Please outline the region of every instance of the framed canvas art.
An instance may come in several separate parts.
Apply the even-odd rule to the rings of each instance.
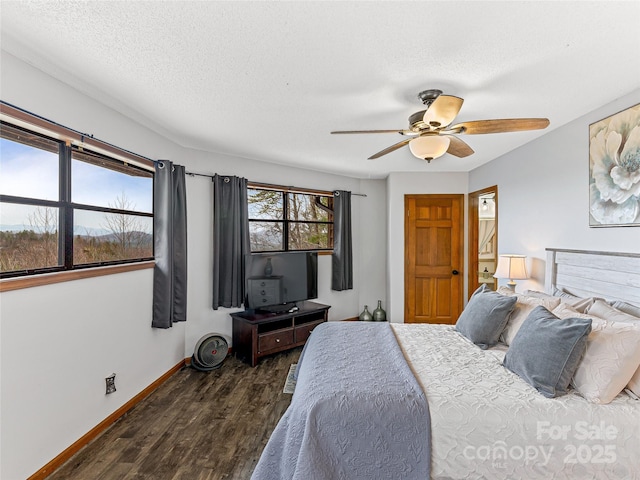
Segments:
[[[593,227],[632,226],[640,226],[640,103],[592,124],[589,127],[589,225]]]

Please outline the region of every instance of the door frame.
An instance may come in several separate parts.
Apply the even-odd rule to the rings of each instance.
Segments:
[[[469,193],[468,206],[468,233],[469,237],[468,242],[468,272],[467,276],[468,292],[468,299],[472,294],[480,285],[478,280],[479,264],[479,248],[478,244],[479,238],[479,215],[480,197],[492,193],[494,194],[495,208],[496,253],[498,251],[498,186],[494,185],[489,187]]]

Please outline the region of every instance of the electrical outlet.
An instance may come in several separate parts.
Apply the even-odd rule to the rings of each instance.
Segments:
[[[114,393],[116,390],[115,382],[115,378],[116,374],[114,372],[112,375],[105,378],[106,382],[106,394]]]

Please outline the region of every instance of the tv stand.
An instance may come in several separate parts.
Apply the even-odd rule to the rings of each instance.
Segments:
[[[288,303],[286,304],[281,304],[264,307],[259,308],[254,311],[261,313],[282,313],[295,311],[299,310],[296,303]]]
[[[269,312],[262,310],[247,310],[230,314],[233,322],[233,349],[235,356],[248,362],[254,368],[257,364],[259,359],[264,356],[304,345],[312,330],[318,325],[328,320],[328,311],[330,306],[314,302],[306,301],[295,304],[297,311]],[[295,305],[289,304],[289,311]]]

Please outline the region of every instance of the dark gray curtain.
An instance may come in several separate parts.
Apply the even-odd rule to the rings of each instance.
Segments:
[[[220,307],[239,307],[244,302],[244,256],[250,252],[247,200],[247,179],[238,177],[214,175],[213,180],[214,187],[213,256],[213,309]]]
[[[173,164],[168,160],[157,161],[154,182],[154,254],[155,260],[153,294],[153,313],[152,326],[159,328],[170,328],[174,322],[186,321],[187,293],[187,239],[185,171],[183,166]]]
[[[352,244],[351,209],[351,192],[345,191],[335,191],[334,196],[334,246],[332,260],[332,289],[340,291],[353,288]]]

